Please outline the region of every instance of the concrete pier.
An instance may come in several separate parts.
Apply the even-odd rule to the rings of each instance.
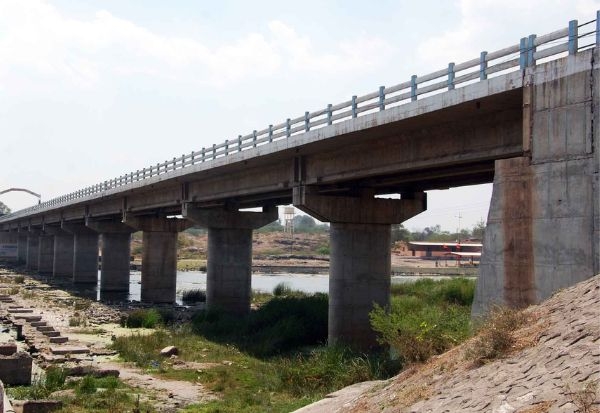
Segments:
[[[370,326],[369,315],[375,304],[385,308],[389,305],[391,278],[391,224],[402,222],[426,209],[426,193],[405,194],[401,199],[377,199],[367,195],[356,197],[324,196],[311,192],[311,188],[298,187],[294,189],[294,205],[320,220],[331,222],[330,235],[330,263],[328,341],[330,345],[342,343],[366,350],[377,345],[375,334]]]
[[[125,293],[129,292],[130,273],[130,236],[134,229],[119,222],[109,221],[91,221],[86,223],[88,227],[101,234],[101,241],[102,245],[101,250],[101,272],[100,291],[109,293],[114,292],[121,293]]]
[[[276,208],[263,208],[263,212],[246,212],[195,208],[187,204],[183,211],[183,216],[201,226],[208,228],[207,279],[207,308],[219,309],[226,312],[236,314],[246,314],[250,311],[251,291],[252,239],[252,231],[276,220],[278,216]]]
[[[62,223],[62,229],[73,234],[73,283],[82,286],[96,286],[98,281],[99,236],[96,232],[82,224]]]
[[[23,232],[19,232],[18,234],[17,243],[17,263],[20,264],[26,264],[27,260],[27,244],[28,238],[27,233]]]
[[[39,232],[35,231],[29,231],[27,241],[27,251],[26,266],[27,270],[33,271],[37,271],[38,267],[39,243]]]
[[[45,232],[50,235],[54,235],[54,241],[53,264],[52,274],[54,278],[72,278],[73,270],[73,235],[64,231],[59,227],[46,227]]]
[[[151,217],[141,217],[139,218],[127,218],[125,223],[138,230],[143,231],[143,244],[141,278],[141,301],[152,303],[174,303],[176,298],[177,262],[177,233],[184,230],[191,225],[186,220]]]
[[[54,258],[54,236],[52,235],[43,233],[39,237],[38,267],[37,270],[39,275],[52,275],[53,270]]]

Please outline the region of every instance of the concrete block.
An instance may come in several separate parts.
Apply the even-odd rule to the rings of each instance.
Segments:
[[[0,355],[7,356],[14,355],[17,351],[17,347],[15,343],[0,343]]]
[[[50,337],[58,337],[60,336],[60,332],[58,331],[46,331],[42,332],[45,336]]]
[[[14,400],[13,403],[13,408],[15,413],[47,413],[59,410],[62,408],[62,402],[55,400]]]
[[[23,352],[19,352],[9,356],[4,356],[0,355],[0,381],[7,385],[31,385],[32,357],[28,354]]]
[[[37,327],[46,326],[46,322],[44,321],[34,321],[29,324],[33,327]]]
[[[65,343],[68,341],[68,337],[62,336],[57,336],[53,337],[50,337],[49,339],[50,343],[55,344],[60,344]]]
[[[55,327],[50,326],[42,325],[44,326],[40,326],[36,327],[37,330],[41,332],[55,331],[54,328]]]

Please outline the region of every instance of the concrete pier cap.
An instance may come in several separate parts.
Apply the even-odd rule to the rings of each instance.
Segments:
[[[294,206],[320,220],[331,223],[330,234],[330,257],[328,343],[332,345],[341,343],[365,350],[377,346],[376,336],[370,325],[369,314],[375,304],[385,308],[389,306],[391,279],[391,224],[400,223],[426,210],[426,194],[422,192],[402,194],[402,199],[388,199],[376,198],[366,192],[356,197],[319,195],[313,187],[299,186],[294,189]]]
[[[217,309],[230,313],[244,315],[250,311],[251,291],[252,231],[278,219],[278,209],[274,206],[264,206],[262,212],[246,211],[239,211],[232,208],[226,209],[211,209],[199,208],[191,204],[184,204],[182,211],[183,216],[199,225],[208,229],[207,278],[207,309]]]
[[[176,298],[177,260],[177,234],[192,226],[193,223],[185,219],[150,216],[142,216],[138,217],[125,215],[124,220],[125,224],[143,232],[142,268],[141,273],[141,301],[152,303],[174,303]]]

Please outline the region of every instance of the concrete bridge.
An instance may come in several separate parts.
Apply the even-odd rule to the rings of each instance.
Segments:
[[[177,232],[194,225],[208,228],[207,305],[240,314],[250,311],[252,231],[278,218],[276,205],[292,204],[316,218],[331,223],[329,343],[341,341],[365,347],[375,343],[367,316],[374,303],[388,305],[390,290],[390,227],[426,210],[426,190],[490,182],[494,183],[474,312],[481,313],[491,301],[520,307],[541,300],[554,291],[600,272],[599,99],[600,63],[597,19],[581,24],[572,20],[566,28],[548,34],[523,38],[518,44],[421,76],[413,76],[409,81],[326,107],[217,145],[111,179],[0,218],[0,230],[16,233],[19,259],[38,273],[70,278],[75,284],[96,283],[99,236],[102,250],[101,291],[128,291],[129,283],[130,232],[143,230],[142,301],[173,302],[175,298]],[[382,199],[382,194],[400,194],[399,199]],[[261,212],[243,211],[247,208],[262,208]]]

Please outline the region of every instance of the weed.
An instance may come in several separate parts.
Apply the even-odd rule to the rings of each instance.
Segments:
[[[87,395],[94,394],[97,390],[97,386],[94,378],[90,375],[86,376],[80,381],[75,390],[77,395]]]
[[[593,406],[597,397],[600,383],[596,380],[590,380],[585,383],[584,386],[578,389],[574,389],[568,384],[565,385],[566,393],[570,400],[577,408],[579,413],[594,413],[600,411]]]
[[[23,284],[25,280],[25,277],[22,275],[18,275],[13,278],[14,282],[14,283],[19,284]]]
[[[495,306],[490,312],[487,318],[478,329],[478,334],[466,351],[465,358],[472,360],[475,364],[480,365],[500,357],[507,353],[515,342],[514,332],[526,323],[529,318],[522,310],[508,308],[500,306]]]
[[[9,287],[8,294],[11,295],[17,295],[19,293],[20,289],[19,287],[11,287],[10,289]]]
[[[80,313],[76,313],[72,316],[68,318],[70,319],[68,321],[70,327],[85,327],[88,325],[86,317],[79,314]]]
[[[277,297],[280,296],[284,296],[291,295],[293,291],[289,285],[290,284],[283,282],[279,282],[273,289],[272,294]]]
[[[191,303],[202,302],[206,302],[206,293],[204,290],[196,289],[192,289],[190,290],[186,290],[182,292],[182,302],[187,304]]]

